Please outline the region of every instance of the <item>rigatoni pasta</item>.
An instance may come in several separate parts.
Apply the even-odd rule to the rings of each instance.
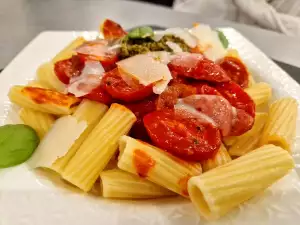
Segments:
[[[236,137],[236,140],[233,145],[230,146],[228,150],[229,154],[234,157],[238,157],[243,155],[255,149],[257,146],[261,137],[262,131],[266,122],[268,118],[268,114],[266,113],[256,113],[255,117],[255,121],[253,126],[252,129],[240,136]]]
[[[33,128],[37,133],[40,139],[42,139],[51,127],[55,121],[55,117],[52,115],[45,113],[36,111],[31,109],[25,108],[24,108],[20,110],[19,114],[21,119],[24,123],[25,124]]]
[[[218,151],[214,156],[214,157],[207,160],[201,162],[202,167],[203,171],[204,172],[205,172],[212,169],[225,164],[231,161],[232,160],[224,145],[221,145],[220,149]]]
[[[52,89],[50,87],[40,81],[34,80],[30,81],[26,86],[35,87],[47,89]]]
[[[87,138],[80,147],[74,156],[67,165],[62,175],[63,178],[86,192],[90,190],[102,171],[108,163],[117,150],[119,138],[123,135],[127,134],[136,120],[135,115],[127,108],[121,105],[115,103],[111,105],[108,111],[88,136]]]
[[[147,179],[172,191],[186,197],[188,196],[187,189],[187,181],[193,176],[199,175],[202,171],[200,163],[190,163],[173,156],[162,150],[149,144],[139,141],[128,136],[123,136],[120,140],[120,152],[118,164],[119,168],[128,172],[138,175]]]
[[[293,158],[285,151],[281,148],[273,145],[266,145],[249,153],[224,165],[209,171],[199,176],[193,177],[188,181],[188,192],[193,203],[200,214],[207,220],[213,220],[217,219],[228,212],[235,207],[259,193],[287,174],[294,166]]]
[[[49,88],[57,91],[62,92],[65,90],[66,86],[66,85],[59,80],[55,73],[54,68],[54,64],[50,62],[46,62],[39,66],[37,70],[37,77],[38,81],[44,84]]]
[[[249,88],[245,89],[245,92],[252,98],[256,105],[256,106],[260,106],[265,104],[268,103],[271,98],[272,94],[272,89],[270,85],[266,83],[262,83],[261,81],[261,83],[257,83],[253,85]]]
[[[12,86],[8,94],[10,101],[22,107],[27,108],[46,113],[58,115],[67,115],[71,114],[74,110],[75,106],[79,104],[81,100],[73,96],[63,94],[52,90],[34,87],[16,86]]]
[[[51,169],[61,174],[68,163],[75,154],[83,142],[88,136],[96,125],[104,115],[108,108],[107,106],[101,103],[96,102],[85,99],[80,104],[76,109],[72,116],[76,118],[79,122],[83,121],[87,123],[87,127],[77,140],[75,142],[69,150],[64,156],[57,159],[52,166]]]
[[[101,182],[102,192],[103,197],[108,198],[136,199],[145,199],[162,197],[175,195],[175,193],[168,190],[145,179],[133,174],[123,171],[119,169],[109,170],[103,171],[100,175]]]
[[[283,98],[276,101],[270,105],[269,116],[260,139],[260,145],[267,144],[273,144],[281,147],[286,150],[291,151],[291,147],[296,131],[297,109],[298,105],[296,100],[292,98],[286,97],[288,98]]]

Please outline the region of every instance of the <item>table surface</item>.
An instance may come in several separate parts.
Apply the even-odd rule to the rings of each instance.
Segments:
[[[195,14],[177,12],[165,7],[143,3],[126,1],[112,0],[107,1],[95,0],[2,0],[0,3],[0,26],[1,30],[0,41],[0,68],[5,67],[13,58],[19,52],[39,33],[46,30],[94,30],[98,28],[100,22],[105,18],[110,18],[121,23],[123,27],[127,29],[139,25],[158,25],[166,27],[190,27],[194,22],[199,21],[209,24],[215,27],[232,27],[238,30],[269,56],[276,60],[300,67],[300,42],[299,38],[288,37],[284,35],[258,28],[222,20],[216,20],[205,15],[200,16]]]

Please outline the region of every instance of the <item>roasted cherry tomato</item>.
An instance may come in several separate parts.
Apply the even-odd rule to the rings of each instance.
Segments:
[[[147,114],[156,110],[156,102],[157,96],[153,96],[147,99],[137,102],[124,105],[131,110],[135,115],[137,118],[137,120],[131,129],[130,134],[133,137],[148,142],[152,140],[149,137],[145,127],[143,123],[143,117]]]
[[[214,95],[222,96],[215,88],[210,86],[210,85],[203,82],[193,82],[191,85],[197,89],[197,94]]]
[[[81,72],[84,67],[84,62],[76,55],[75,55],[70,58],[65,60],[63,60],[56,62],[54,66],[54,70],[56,75],[60,81],[66,84],[69,84],[70,80],[71,77],[80,75]]]
[[[90,100],[100,102],[108,105],[111,104],[113,99],[112,98],[100,84],[98,87],[94,89],[88,94],[82,97],[85,98],[86,98]]]
[[[177,103],[178,98],[183,98],[197,93],[197,89],[194,87],[190,85],[182,84],[174,84],[170,86],[163,92],[163,93],[159,95],[159,97],[157,101],[157,110],[169,109],[173,109],[175,104]]]
[[[254,123],[254,118],[243,110],[241,109],[236,109],[236,114],[233,120],[233,124],[231,129],[230,136],[238,136],[243,134],[252,128],[252,127]]]
[[[246,67],[238,58],[232,57],[225,57],[225,58],[221,60],[218,64],[225,70],[227,74],[231,79],[233,81],[239,85],[243,88],[247,88],[248,86],[249,78],[249,74]]]
[[[213,156],[219,148],[221,144],[221,136],[218,129],[209,123],[202,123],[193,119],[188,119],[175,115],[174,111],[168,110],[156,111],[146,115],[143,120],[146,128],[151,139],[155,145],[167,151],[173,155],[186,160],[195,161],[205,160]]]
[[[248,114],[254,118],[255,116],[255,104],[251,98],[239,85],[234,82],[230,81],[232,82],[227,82],[215,84],[212,86],[215,87],[220,94],[230,102],[232,106],[236,107],[237,109],[241,109],[248,113]]]
[[[113,39],[120,38],[126,35],[127,33],[127,32],[123,30],[123,29],[120,25],[113,21],[108,19],[107,19],[102,23],[101,28],[101,30],[103,34],[105,39]]]
[[[116,63],[118,60],[118,56],[115,54],[108,55],[105,57],[97,57],[95,56],[82,54],[78,53],[78,55],[83,62],[91,60],[92,61],[99,61],[103,67],[105,71],[109,71],[115,68],[116,67]]]
[[[145,86],[140,84],[132,85],[134,86],[129,86],[122,78],[117,68],[115,68],[105,74],[102,80],[102,83],[105,89],[113,98],[121,100],[127,102],[131,102],[141,100],[153,94],[152,85]]]
[[[198,80],[202,80],[214,82],[223,82],[230,81],[230,79],[227,75],[225,71],[217,64],[210,60],[203,57],[203,56],[199,54],[185,53],[175,55],[171,61],[168,65],[169,68],[172,73],[176,72],[178,75],[191,78]]]

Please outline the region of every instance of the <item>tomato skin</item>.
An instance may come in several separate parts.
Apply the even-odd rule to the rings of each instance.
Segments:
[[[216,64],[212,61],[203,57],[201,58],[199,57],[195,59],[193,59],[194,63],[190,63],[187,59],[181,59],[184,57],[177,57],[179,58],[174,58],[168,65],[169,68],[172,73],[177,73],[178,75],[198,80],[202,80],[214,82],[225,82],[230,81],[230,79],[227,75],[225,71],[217,64]],[[187,55],[186,57],[193,57],[188,55]]]
[[[109,95],[101,85],[98,86],[98,87],[94,89],[88,94],[82,97],[93,101],[95,101],[100,102],[106,104],[106,105],[110,105],[113,101],[112,97]]]
[[[217,89],[217,91],[225,98],[231,103],[231,105],[238,109],[241,109],[248,113],[248,114],[254,118],[255,116],[255,104],[251,98],[239,85],[234,82],[230,81],[232,82],[226,82],[212,85]]]
[[[90,55],[82,54],[83,53],[78,53],[78,58],[79,56],[82,62],[83,62],[91,60],[92,61],[99,61],[103,67],[105,71],[109,71],[115,68],[116,68],[116,62],[119,60],[117,54],[114,54],[108,55],[104,57],[98,57]]]
[[[232,127],[231,130],[230,136],[238,136],[243,134],[252,128],[252,127],[254,123],[254,118],[243,110],[239,109],[236,109],[236,117],[234,118],[234,122]]]
[[[106,19],[103,23],[101,29],[105,39],[113,39],[120,38],[126,35],[127,33],[128,32],[124,31],[122,27],[117,23],[109,19]]]
[[[65,84],[69,84],[70,80],[71,77],[80,75],[80,74],[84,67],[84,62],[76,55],[75,55],[71,57],[71,58],[59,61],[55,63],[54,68],[55,73],[59,80]]]
[[[218,63],[226,72],[227,74],[231,79],[233,81],[242,87],[243,89],[248,87],[249,78],[249,74],[245,65],[237,58],[227,56],[229,57],[226,57],[219,62]]]
[[[130,87],[122,78],[117,68],[114,69],[106,73],[102,79],[102,84],[105,89],[113,98],[121,100],[127,102],[132,102],[142,100],[147,97],[153,94],[152,85],[145,86],[140,84],[133,86],[135,87]]]
[[[143,120],[148,133],[151,139],[155,145],[180,158],[191,161],[198,161],[205,160],[213,156],[219,148],[221,144],[221,136],[219,130],[215,127],[208,123],[200,123],[199,121],[191,119],[186,119],[175,114],[174,111],[168,110],[164,110],[162,111],[155,111],[146,115]]]
[[[213,95],[222,96],[215,88],[210,86],[209,84],[202,82],[195,82],[191,84],[191,85],[197,89],[197,94]]]
[[[173,109],[175,104],[177,103],[178,98],[183,98],[197,93],[197,89],[194,87],[190,85],[182,84],[174,84],[170,86],[159,96],[159,97],[157,101],[157,110],[169,109]]]
[[[143,117],[147,114],[156,110],[156,102],[157,96],[153,96],[151,97],[146,99],[139,102],[129,103],[131,104],[125,104],[125,106],[131,110],[135,115],[137,118],[137,120],[131,129],[130,133],[131,137],[145,141],[150,142],[151,142],[151,140],[143,123]]]

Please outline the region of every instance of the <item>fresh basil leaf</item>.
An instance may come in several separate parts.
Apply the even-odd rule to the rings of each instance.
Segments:
[[[150,37],[151,37],[155,34],[154,33],[151,27],[146,26],[144,27],[139,27],[129,32],[127,36],[129,37],[127,38],[136,39]]]
[[[218,36],[222,44],[225,49],[228,48],[229,42],[228,40],[222,31],[218,30],[217,29],[218,35]]]
[[[26,125],[20,124],[15,125],[6,125],[0,127],[0,168],[4,168],[14,166],[19,164],[27,160],[32,154],[37,147],[39,143],[39,138],[36,133],[34,129]]]

